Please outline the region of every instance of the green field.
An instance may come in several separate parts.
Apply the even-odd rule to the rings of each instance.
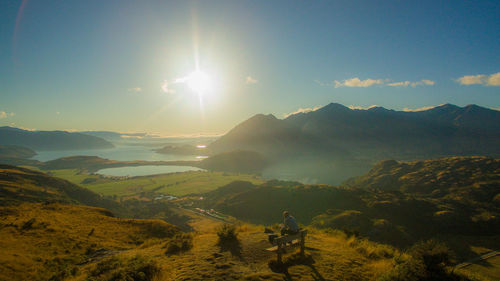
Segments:
[[[131,196],[139,194],[143,192],[153,191],[157,193],[179,196],[196,193],[198,194],[210,191],[234,181],[248,181],[258,185],[264,181],[255,175],[216,172],[198,171],[194,171],[147,176],[133,177],[128,178],[124,177],[105,177],[98,175],[92,175],[76,169],[68,169],[66,170],[51,170],[47,173],[57,177],[62,178],[85,187],[93,191],[104,195]]]

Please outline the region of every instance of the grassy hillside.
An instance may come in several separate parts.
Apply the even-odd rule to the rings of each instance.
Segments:
[[[159,220],[144,220],[115,218],[109,210],[92,207],[47,202],[81,203],[76,195],[91,196],[96,194],[63,180],[31,170],[2,165],[0,186],[7,206],[0,206],[0,280],[248,280],[398,280],[397,276],[405,276],[405,280],[421,280],[421,276],[439,276],[439,280],[473,280],[451,272],[451,268],[446,266],[452,262],[448,250],[440,244],[424,243],[405,252],[401,252],[391,246],[378,244],[344,231],[308,227],[309,232],[306,243],[306,257],[300,258],[294,249],[289,249],[284,256],[284,265],[277,267],[274,261],[277,255],[264,249],[270,247],[264,227],[236,222],[237,239],[228,244],[220,239],[221,223],[211,218],[181,207],[169,207],[160,202],[132,199],[119,203],[137,217],[174,218],[165,213],[173,212],[180,216],[186,216],[192,233],[183,233],[178,228]],[[292,202],[294,206],[309,206],[310,212],[297,213],[297,218],[312,217],[333,202],[344,209],[343,214],[331,213],[338,219],[357,217],[363,221],[365,211],[353,210],[366,208],[364,198],[368,191],[357,189],[335,188],[327,186],[305,186],[296,182],[271,181],[257,186],[249,182],[240,181],[230,184],[206,194],[206,199],[198,202],[211,202],[232,208],[240,217],[269,209],[269,213],[256,213],[274,219],[270,213],[283,207],[280,202]],[[270,201],[259,206],[259,200]],[[276,232],[278,227],[270,227]]]
[[[141,220],[121,219],[110,216],[110,212],[104,209],[55,203],[50,204],[34,203],[24,203],[17,206],[0,207],[0,264],[0,280],[61,280],[65,277],[78,274],[80,267],[87,263],[91,263],[105,256],[112,255],[135,248],[150,239],[168,239],[180,232],[177,228],[162,221],[154,220]]]
[[[498,183],[500,180],[500,159],[484,157],[452,157],[431,160],[407,162],[398,162],[393,160],[383,161],[374,166],[367,174],[347,181],[344,184],[348,186],[353,186],[361,188],[380,189],[386,191],[398,191],[410,193],[451,193],[461,189],[474,186],[478,188],[484,188],[485,185]]]
[[[91,206],[104,207],[116,211],[122,211],[121,206],[117,203],[103,198],[99,195],[85,188],[83,188],[63,179],[55,178],[43,173],[24,168],[6,165],[0,165],[0,205],[10,205],[22,202],[57,202],[77,204],[82,204]]]
[[[316,227],[340,229],[378,241],[405,248],[420,240],[435,237],[448,241],[453,237],[462,237],[459,243],[453,243],[453,247],[462,258],[473,257],[476,252],[473,248],[481,248],[496,250],[495,242],[500,236],[500,208],[498,202],[500,181],[498,167],[499,160],[482,157],[456,157],[408,163],[386,162],[379,164],[367,175],[353,181],[350,187],[338,187],[323,185],[303,185],[299,183],[275,181],[256,186],[248,183],[237,182],[207,194],[204,201],[194,202],[204,208],[212,208],[240,219],[262,224],[271,224],[281,221],[281,211],[288,210],[303,224],[310,224]],[[398,175],[393,178],[375,172],[388,163],[393,163],[389,170]],[[359,182],[377,182],[377,187],[367,187],[360,183],[361,189],[354,185]],[[417,171],[407,167],[418,167]]]

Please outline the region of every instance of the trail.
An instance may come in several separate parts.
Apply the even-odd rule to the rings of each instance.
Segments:
[[[496,256],[500,254],[500,251],[492,251],[470,260],[469,260],[459,264],[454,267],[457,269],[458,269],[466,267],[476,262],[488,259],[489,258]]]

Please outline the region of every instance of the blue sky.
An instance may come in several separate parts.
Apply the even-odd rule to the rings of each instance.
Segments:
[[[377,105],[397,110],[419,108],[448,103],[460,105],[475,104],[492,108],[500,107],[500,1],[161,1],[92,1],[17,1],[5,0],[0,2],[0,124],[44,130],[99,130],[155,132],[166,135],[189,134],[216,134],[225,132],[240,122],[258,113],[271,113],[280,118],[291,112],[310,109],[333,102],[362,107]],[[210,86],[202,94],[189,88],[189,75],[198,68],[204,74]]]

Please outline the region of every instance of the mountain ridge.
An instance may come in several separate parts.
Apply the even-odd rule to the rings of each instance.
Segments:
[[[90,149],[100,149],[113,148],[114,146],[111,142],[107,141],[102,138],[81,133],[76,132],[58,131],[31,131],[13,127],[5,126],[0,127],[0,145],[16,145],[26,147],[36,151],[53,150],[67,150]]]

